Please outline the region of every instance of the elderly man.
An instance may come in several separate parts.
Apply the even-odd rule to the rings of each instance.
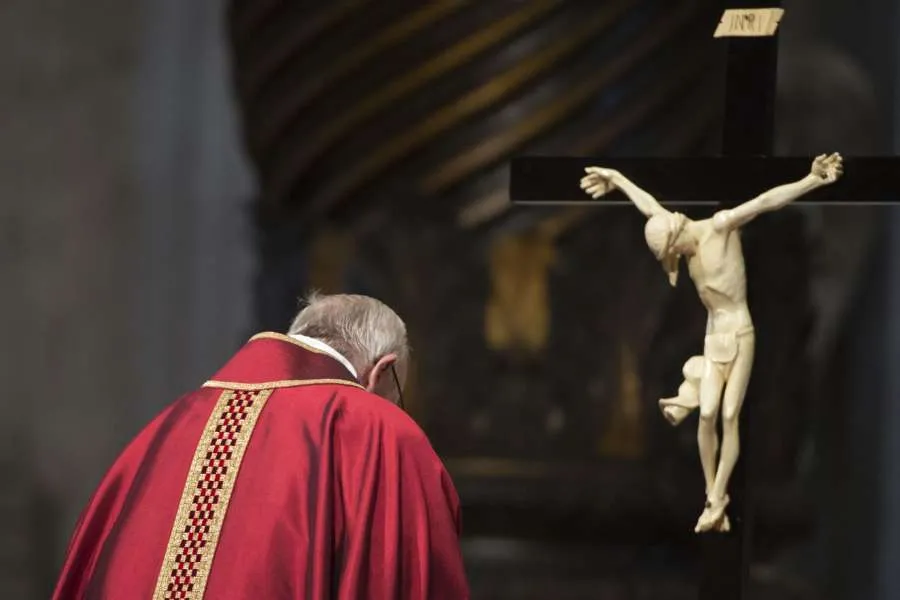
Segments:
[[[278,600],[283,599],[465,599],[468,592],[459,545],[459,501],[450,478],[420,428],[398,406],[409,353],[404,323],[387,305],[362,295],[312,296],[286,335],[266,333],[255,336],[210,380],[168,407],[127,447],[101,483],[79,521],[54,596],[55,600],[102,599]]]

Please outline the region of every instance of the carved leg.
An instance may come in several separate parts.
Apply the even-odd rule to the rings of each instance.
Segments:
[[[663,398],[659,400],[659,405],[665,419],[673,426],[679,425],[690,413],[693,409],[687,408],[681,405],[684,398],[680,395],[672,398]]]
[[[718,436],[716,428],[716,421],[719,410],[722,390],[724,382],[722,373],[715,364],[707,360],[704,365],[703,375],[700,385],[700,416],[698,430],[698,445],[701,463],[703,469],[707,495],[712,490],[716,474],[716,461],[718,449]]]
[[[671,398],[664,398],[659,400],[660,409],[668,422],[674,426],[678,425],[695,409],[699,406],[699,388],[703,373],[704,358],[700,356],[692,356],[685,364],[683,368],[684,382],[679,386],[678,395]]]
[[[723,426],[723,436],[720,461],[714,484],[711,490],[711,496],[714,500],[726,496],[729,480],[739,456],[740,451],[739,438],[739,416],[749,382],[754,358],[755,341],[752,335],[741,337],[739,344],[739,350],[730,374],[723,396],[722,408]]]

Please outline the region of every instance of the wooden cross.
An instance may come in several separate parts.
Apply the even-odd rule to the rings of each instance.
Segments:
[[[617,170],[646,189],[668,207],[691,205],[707,205],[725,208],[744,202],[775,186],[800,179],[809,172],[812,157],[792,158],[769,158],[773,143],[774,106],[777,57],[777,25],[782,13],[778,0],[725,0],[726,9],[715,37],[727,37],[728,53],[722,157],[653,159],[631,158],[520,157],[511,163],[510,198],[515,205],[592,205],[631,204],[622,194],[615,192],[595,200],[587,196],[579,186],[585,167],[595,165]],[[731,481],[731,534],[705,534],[700,588],[700,600],[728,598],[738,600],[745,598],[754,512],[749,504],[745,460],[741,459]],[[801,204],[885,204],[900,201],[900,165],[895,158],[844,158],[844,178],[796,201]],[[742,457],[746,457],[753,402],[749,396],[741,421]],[[751,308],[754,294],[751,280],[749,284]],[[841,150],[823,147],[822,153]]]

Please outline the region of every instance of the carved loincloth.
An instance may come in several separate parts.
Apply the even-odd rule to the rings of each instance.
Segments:
[[[749,325],[734,332],[709,334],[705,336],[704,345],[704,357],[721,372],[724,379],[728,378],[740,348],[740,339],[754,334],[754,328]]]

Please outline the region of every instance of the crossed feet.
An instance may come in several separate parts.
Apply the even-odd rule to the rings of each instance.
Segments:
[[[726,495],[718,500],[708,498],[703,512],[699,518],[695,528],[696,533],[711,531],[724,532],[730,531],[730,522],[727,515],[725,514],[725,510],[729,502],[729,497]]]

